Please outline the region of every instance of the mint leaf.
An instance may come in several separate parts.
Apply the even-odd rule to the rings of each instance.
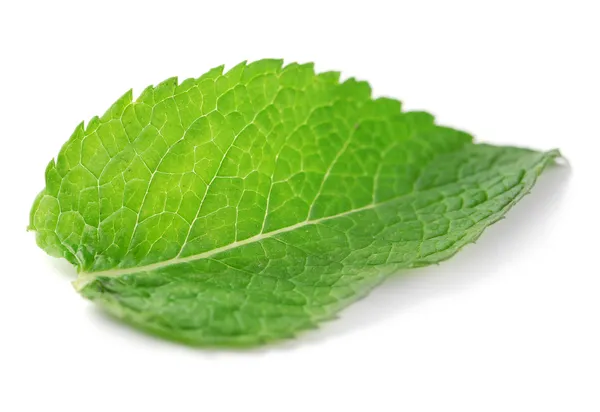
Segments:
[[[559,153],[554,151],[543,153],[525,149],[474,144],[469,134],[434,124],[432,116],[419,112],[401,112],[400,102],[386,98],[372,99],[369,84],[351,79],[340,83],[338,72],[314,73],[312,64],[282,66],[281,60],[263,60],[248,64],[242,63],[224,74],[222,66],[180,84],[175,77],[147,89],[134,102],[130,90],[101,117],[79,126],[46,171],[46,186],[34,202],[30,224],[39,246],[53,256],[64,257],[78,268],[77,290],[111,313],[140,328],[173,339],[196,345],[252,345],[292,336],[335,316],[337,312],[363,295],[394,271],[441,262],[475,239],[530,190],[542,169]]]

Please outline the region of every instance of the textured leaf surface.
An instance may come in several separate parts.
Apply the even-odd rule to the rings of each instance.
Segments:
[[[46,186],[36,200],[31,213],[30,228],[36,231],[37,244],[53,256],[64,257],[79,268],[78,291],[134,326],[174,339],[198,345],[253,345],[289,336],[329,319],[398,269],[421,266],[442,261],[476,238],[530,190],[543,167],[557,155],[556,151],[543,153],[525,149],[474,144],[469,134],[436,125],[428,113],[402,112],[398,100],[372,98],[368,84],[350,79],[340,84],[338,72],[315,74],[311,65],[283,65],[280,60],[263,60],[250,64],[240,64],[224,74],[221,66],[198,78],[179,82],[174,78],[144,90],[136,101],[128,91],[101,117],[79,126],[46,171]]]

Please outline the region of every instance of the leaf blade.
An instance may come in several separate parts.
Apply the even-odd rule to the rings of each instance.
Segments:
[[[204,345],[249,345],[288,337],[330,318],[398,269],[420,266],[446,260],[498,219],[532,187],[538,174],[559,153],[473,144],[470,134],[435,125],[430,114],[400,112],[400,103],[390,99],[372,99],[369,85],[352,79],[339,83],[336,73],[315,74],[312,65],[283,65],[280,60],[264,60],[247,65],[243,63],[224,73],[221,66],[198,78],[180,83],[174,78],[146,90],[135,102],[128,91],[102,117],[78,128],[46,172],[47,188],[34,204],[30,227],[37,231],[38,244],[53,255],[62,254],[82,271],[76,284],[81,293],[135,326],[188,343]]]

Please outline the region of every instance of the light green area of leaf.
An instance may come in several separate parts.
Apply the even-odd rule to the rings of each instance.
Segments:
[[[369,84],[351,79],[340,83],[338,72],[315,74],[311,64],[282,66],[281,60],[263,60],[248,64],[243,63],[224,73],[222,66],[180,84],[175,77],[147,89],[134,102],[130,90],[101,117],[79,126],[46,171],[46,186],[32,207],[30,228],[36,231],[37,244],[53,256],[64,257],[79,268],[78,290],[116,316],[137,327],[173,339],[196,345],[253,345],[292,336],[336,315],[338,311],[367,293],[393,271],[441,262],[475,239],[531,189],[539,173],[559,153],[475,144],[469,134],[436,125],[431,115],[420,112],[401,112],[400,102],[387,98],[372,99]]]

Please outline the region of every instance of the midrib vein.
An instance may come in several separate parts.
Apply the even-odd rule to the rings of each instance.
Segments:
[[[423,193],[438,189],[453,182],[443,184],[439,187],[433,187],[420,191],[414,191],[400,195],[378,203],[374,202],[359,208],[353,209],[337,214],[312,220],[308,219],[290,226],[279,229],[266,233],[262,233],[240,241],[236,241],[221,247],[197,254],[183,257],[178,257],[151,264],[129,268],[115,269],[111,269],[106,271],[90,272],[80,272],[78,277],[73,283],[76,289],[79,291],[99,277],[116,277],[146,272],[177,264],[186,263],[208,258],[227,251],[266,239],[272,238],[278,235],[296,230],[300,228],[317,224],[363,211],[373,209],[384,205],[419,193]],[[432,164],[441,153],[429,160],[428,165]],[[455,150],[454,151],[464,150],[464,146]]]
[[[249,238],[231,243],[221,247],[197,254],[183,257],[178,257],[147,265],[128,268],[116,269],[111,269],[106,271],[90,272],[80,272],[78,277],[73,283],[76,289],[80,290],[99,277],[117,277],[156,270],[168,266],[196,261],[211,257],[230,250],[277,236],[277,235],[293,231],[308,226],[315,225],[320,223],[349,215],[363,211],[372,209],[413,194],[414,193],[410,193],[378,203],[372,203],[362,207],[350,210],[334,215],[311,220],[306,220],[284,228],[279,229],[266,233],[253,236]]]

